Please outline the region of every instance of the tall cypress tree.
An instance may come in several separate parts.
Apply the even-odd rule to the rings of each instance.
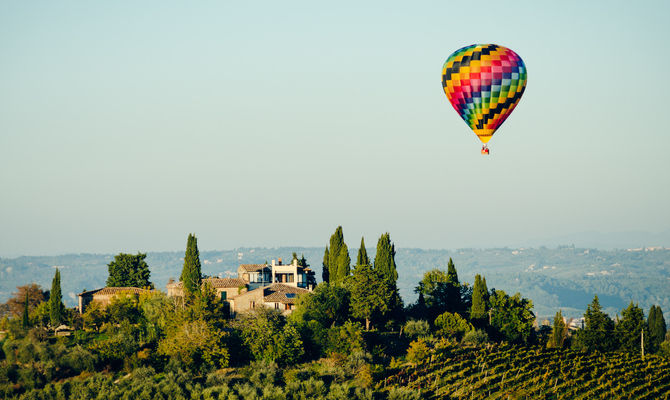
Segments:
[[[394,245],[391,241],[389,233],[385,233],[378,239],[377,250],[374,262],[374,269],[377,274],[382,280],[386,281],[386,285],[391,295],[386,297],[389,302],[386,308],[389,310],[390,318],[395,319],[392,314],[399,314],[403,307],[397,285],[397,281],[398,275],[395,260],[395,250]]]
[[[346,243],[343,243],[340,249],[340,252],[337,258],[337,277],[335,282],[343,283],[346,277],[350,275],[350,267],[351,261],[350,257]]]
[[[180,279],[183,283],[185,297],[188,298],[200,293],[201,280],[202,276],[201,270],[201,266],[199,258],[199,251],[197,245],[197,239],[194,234],[189,234],[187,241],[187,245],[184,259],[184,263]]]
[[[25,296],[24,306],[22,314],[22,326],[24,329],[29,327],[29,297],[27,292]]]
[[[472,296],[472,303],[470,315],[473,322],[482,322],[486,321],[487,313],[488,309],[487,304],[487,291],[485,279],[483,279],[478,273],[475,277],[475,282],[473,287]]]
[[[652,305],[649,314],[647,324],[648,322],[650,352],[657,352],[660,347],[660,344],[664,341],[667,330],[666,323],[660,306]]]
[[[60,271],[57,268],[54,277],[52,281],[52,285],[50,293],[49,304],[49,308],[50,322],[53,327],[57,327],[63,322],[64,306],[62,302]]]
[[[454,312],[463,312],[463,305],[460,292],[461,288],[458,278],[457,272],[455,266],[451,257],[450,257],[447,268],[447,280],[446,295],[449,311]]]
[[[563,318],[561,310],[559,310],[555,316],[551,335],[547,344],[547,348],[562,348],[564,343],[565,338],[567,335],[567,327]]]
[[[356,265],[370,265],[370,260],[368,256],[366,248],[365,249],[364,237],[362,237],[360,247],[358,253]]]
[[[329,248],[330,247],[326,246],[323,259],[322,266],[323,264],[322,276],[323,282],[329,283],[330,278],[329,255]]]
[[[614,335],[614,322],[607,314],[603,312],[597,295],[596,295],[584,314],[585,321],[585,325],[584,329],[579,330],[575,339],[577,346],[591,351],[596,350],[603,352],[614,350],[617,345],[616,339]]]
[[[323,275],[324,282],[329,282],[333,284],[338,284],[343,282],[346,277],[350,275],[350,268],[351,260],[348,251],[348,246],[344,243],[342,226],[338,226],[334,234],[330,238],[329,244],[326,248],[324,255],[323,266],[324,264]]]
[[[378,239],[377,250],[374,262],[374,266],[380,273],[385,278],[393,282],[397,282],[398,276],[395,260],[394,258],[395,252],[394,244],[391,242],[389,233],[385,233]]]

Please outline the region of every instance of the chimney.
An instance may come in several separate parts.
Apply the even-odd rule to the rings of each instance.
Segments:
[[[282,265],[282,258],[278,258],[278,265]]]

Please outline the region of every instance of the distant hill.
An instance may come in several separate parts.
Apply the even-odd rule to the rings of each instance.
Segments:
[[[509,293],[518,292],[533,300],[535,313],[539,318],[550,317],[560,308],[564,315],[576,317],[582,314],[596,293],[601,303],[611,315],[615,315],[631,301],[638,303],[647,312],[652,304],[660,305],[666,313],[670,312],[670,249],[659,247],[641,247],[628,249],[600,250],[570,246],[559,247],[435,250],[405,248],[397,250],[396,260],[398,267],[400,292],[406,303],[415,301],[414,289],[424,272],[433,268],[445,268],[450,256],[454,260],[461,282],[473,282],[476,273],[485,275],[489,288],[502,289]],[[64,301],[69,306],[76,306],[76,293],[104,286],[107,276],[107,264],[114,258],[113,254],[68,254],[70,255],[8,258],[0,258],[0,302],[6,301],[17,286],[35,282],[48,290],[56,267],[61,270]],[[317,280],[321,282],[321,263],[324,248],[283,247],[279,248],[243,248],[220,251],[201,251],[203,274],[215,276],[234,276],[239,263],[260,263],[281,257],[286,262],[290,261],[293,252],[304,255],[317,273]],[[146,260],[151,268],[151,280],[163,291],[169,278],[178,278],[181,272],[183,251],[169,252],[149,252]],[[351,256],[355,261],[357,249],[351,249]]]

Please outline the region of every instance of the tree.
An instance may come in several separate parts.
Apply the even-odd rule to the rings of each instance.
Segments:
[[[614,336],[614,323],[610,317],[602,311],[599,301],[598,296],[596,295],[584,314],[585,322],[585,327],[578,332],[573,342],[574,347],[590,351],[599,351],[604,352],[614,350],[617,346],[616,338]]]
[[[395,259],[395,246],[391,241],[389,233],[385,233],[380,236],[377,245],[377,251],[375,255],[374,268],[380,278],[385,281],[385,284],[388,288],[390,297],[387,304],[388,314],[400,316],[403,306],[402,300],[400,297],[397,285],[398,274]],[[388,318],[388,315],[383,315],[383,317]]]
[[[28,328],[30,324],[29,315],[29,298],[27,293],[25,297],[23,312],[22,315],[22,325],[24,329]]]
[[[330,281],[329,260],[328,262],[329,256],[329,248],[330,247],[326,246],[322,263],[323,268],[322,273],[322,278],[323,282],[327,283]]]
[[[666,323],[660,306],[652,305],[648,317],[649,341],[649,353],[656,353],[660,348],[660,344],[664,341],[667,331]]]
[[[33,311],[39,304],[46,300],[48,292],[42,290],[39,285],[33,283],[31,284],[17,287],[17,292],[13,293],[13,296],[8,300],[6,304],[10,315],[15,316],[19,316],[23,314],[24,310],[26,296],[28,299],[29,313]]]
[[[457,313],[444,312],[436,318],[434,324],[439,334],[447,337],[459,339],[463,337],[467,332],[475,328]]]
[[[620,344],[620,349],[626,351],[634,353],[641,353],[641,335],[644,330],[644,342],[648,350],[649,333],[645,322],[643,310],[631,301],[628,307],[622,310],[622,317],[615,327],[615,331]]]
[[[176,327],[176,331],[161,341],[158,347],[158,353],[173,357],[179,360],[187,369],[196,369],[203,366],[206,369],[227,367],[229,360],[229,353],[225,343],[226,334],[218,329],[212,327],[202,320],[194,320],[196,321],[186,322]]]
[[[122,253],[115,256],[114,260],[108,264],[109,275],[106,284],[109,287],[144,287],[151,286],[149,266],[145,261],[146,253],[139,253],[135,255]]]
[[[315,320],[323,327],[329,327],[335,325],[341,325],[349,319],[350,295],[349,291],[345,288],[341,286],[331,285],[328,283],[322,283],[312,292],[306,293],[300,296],[297,301],[295,308],[290,315],[289,319],[299,324],[305,323],[311,320]]]
[[[301,339],[297,329],[291,322],[287,324],[284,318],[276,311],[263,307],[259,307],[241,317],[241,325],[243,341],[250,351],[256,360],[262,360],[276,363],[282,365],[291,365],[297,363],[304,353]]]
[[[528,343],[532,333],[535,316],[532,311],[533,304],[531,300],[523,298],[518,292],[514,296],[510,296],[501,290],[494,290],[490,297],[491,311],[491,327],[494,333],[501,339],[513,343]]]
[[[62,302],[61,288],[60,277],[60,273],[58,269],[56,269],[51,288],[49,302],[50,322],[53,327],[57,327],[63,322],[63,318],[65,309],[64,305]]]
[[[438,269],[434,269],[426,272],[415,291],[421,296],[422,294],[426,306],[429,320],[433,320],[439,315],[446,311],[453,313],[458,312],[462,312],[461,289],[452,259],[449,260],[449,269],[446,273]]]
[[[478,273],[475,277],[475,281],[472,293],[472,304],[470,314],[471,319],[475,322],[477,322],[481,325],[485,325],[488,315],[488,290],[486,286],[486,281]]]
[[[370,264],[370,260],[368,256],[367,251],[365,247],[364,239],[362,236],[361,241],[361,242],[358,253],[356,265],[368,264],[369,265]]]
[[[374,268],[379,271],[382,277],[392,282],[397,282],[398,276],[395,260],[395,251],[394,244],[391,242],[389,233],[383,233],[379,239],[377,245],[377,250],[374,262]]]
[[[344,241],[342,227],[338,226],[334,234],[331,236],[329,244],[326,248],[324,255],[323,266],[324,264],[323,274],[324,282],[329,282],[332,284],[343,284],[346,277],[350,275],[350,265],[351,261],[348,252],[348,248]]]
[[[567,337],[567,326],[563,318],[561,310],[559,310],[555,316],[553,325],[552,332],[547,343],[547,348],[562,348],[566,337]]]
[[[390,307],[393,303],[393,296],[398,294],[381,273],[371,266],[366,264],[362,264],[355,267],[350,283],[351,293],[351,312],[353,317],[365,320],[366,331],[370,329],[370,323],[373,318],[387,314],[391,309]]]
[[[201,281],[202,277],[201,268],[201,264],[199,258],[199,251],[197,245],[197,239],[194,234],[189,234],[185,254],[183,267],[180,279],[183,283],[185,298],[190,299],[199,294],[201,289]]]

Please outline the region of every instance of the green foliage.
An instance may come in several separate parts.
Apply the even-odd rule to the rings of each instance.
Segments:
[[[199,258],[199,251],[197,245],[197,239],[194,234],[188,234],[187,245],[184,258],[184,262],[181,274],[180,279],[184,284],[184,291],[185,297],[188,301],[192,301],[194,296],[200,294],[202,276],[200,259]]]
[[[566,325],[561,311],[559,310],[556,314],[554,320],[551,334],[547,343],[547,348],[562,348],[567,337],[568,330]]]
[[[101,306],[99,302],[91,302],[86,308],[86,310],[83,315],[84,327],[88,329],[94,328],[97,331],[108,319],[107,310]]]
[[[467,332],[463,337],[462,342],[468,344],[480,346],[486,343],[488,343],[489,339],[487,334],[484,330],[475,329]]]
[[[27,294],[26,294],[23,311],[22,314],[22,326],[25,330],[26,329],[28,328],[30,324],[29,313],[29,298]]]
[[[653,353],[658,351],[660,349],[660,345],[664,340],[667,330],[666,323],[660,306],[652,305],[649,314],[647,324],[648,322],[649,336],[649,351]]]
[[[355,268],[349,285],[351,292],[351,313],[353,317],[365,320],[367,331],[370,327],[370,322],[373,318],[385,315],[392,309],[397,291],[394,284],[384,277],[384,275],[375,268],[366,264],[355,266]]]
[[[363,351],[365,348],[365,341],[364,341],[362,329],[359,324],[348,321],[341,326],[332,328],[328,330],[328,346],[327,351],[343,354],[350,354],[355,351]]]
[[[159,343],[158,350],[159,353],[173,358],[186,368],[193,370],[198,370],[201,366],[206,369],[226,367],[229,362],[229,353],[225,345],[225,333],[214,328],[202,320],[197,320],[184,323]]]
[[[364,237],[362,237],[357,257],[356,265],[361,265],[365,264],[367,265],[371,264],[370,260],[368,256],[364,241]]]
[[[287,323],[282,315],[274,310],[262,307],[253,310],[242,317],[240,322],[243,342],[255,359],[278,363],[280,365],[292,365],[298,362],[304,354],[303,343],[297,328],[293,323]]]
[[[575,348],[590,351],[599,351],[603,352],[613,350],[617,347],[617,342],[614,333],[614,323],[610,317],[602,311],[599,301],[598,296],[596,295],[584,314],[585,322],[585,327],[577,332],[577,334],[572,343]]]
[[[531,338],[535,316],[532,311],[533,303],[529,300],[524,298],[518,293],[511,297],[501,290],[496,290],[490,295],[491,313],[491,327],[495,335],[500,339],[514,343],[529,343]]]
[[[475,328],[457,313],[444,312],[436,318],[434,324],[438,334],[447,337],[459,340],[469,331],[473,330]]]
[[[439,315],[445,312],[449,312],[453,313],[461,311],[462,305],[460,294],[460,286],[452,260],[450,258],[449,265],[452,272],[446,272],[436,269],[431,270],[425,273],[415,290],[419,294],[425,305],[427,312],[427,318],[433,320]]]
[[[341,285],[350,273],[350,266],[351,262],[346,243],[344,243],[342,227],[338,226],[334,234],[330,236],[329,246],[327,246],[324,254],[323,265],[323,278],[324,282],[328,282],[334,285]]]
[[[423,320],[408,320],[403,327],[403,331],[406,336],[412,339],[420,337],[425,337],[430,335],[430,325],[427,321]]]
[[[615,325],[615,330],[620,346],[620,350],[636,353],[641,353],[641,343],[642,331],[644,331],[645,345],[649,349],[649,333],[647,329],[647,324],[645,323],[643,310],[631,301],[628,307],[622,310],[622,319]]]
[[[477,323],[484,326],[488,318],[488,312],[489,308],[488,303],[488,291],[485,278],[483,278],[478,274],[476,274],[474,286],[472,292],[472,304],[470,312],[470,317],[473,321],[473,323]]]
[[[140,315],[138,296],[132,292],[129,291],[125,292],[119,292],[114,296],[104,312],[100,311],[102,315],[106,314],[109,321],[116,324],[120,324],[125,321],[134,324],[138,322]]]
[[[431,354],[431,347],[430,342],[423,338],[418,338],[410,343],[407,353],[406,359],[410,362],[416,364],[420,364],[426,362],[429,358]]]
[[[395,246],[391,241],[389,233],[384,233],[378,240],[376,253],[374,263],[374,267],[380,274],[383,278],[395,284],[397,282],[398,276],[397,268],[395,260]]]
[[[64,311],[65,307],[62,302],[60,271],[57,268],[54,277],[52,281],[52,285],[50,293],[49,304],[49,308],[50,322],[53,327],[57,327],[63,322],[64,318]]]
[[[322,327],[329,327],[332,325],[341,325],[349,319],[350,294],[348,290],[342,286],[332,285],[326,282],[317,286],[314,291],[300,296],[297,301],[295,308],[288,318],[299,324],[312,320],[317,321]]]
[[[137,287],[141,288],[151,286],[149,266],[145,261],[146,253],[139,253],[135,255],[122,253],[115,256],[113,261],[108,264],[108,271],[109,273],[106,284],[109,287]]]

